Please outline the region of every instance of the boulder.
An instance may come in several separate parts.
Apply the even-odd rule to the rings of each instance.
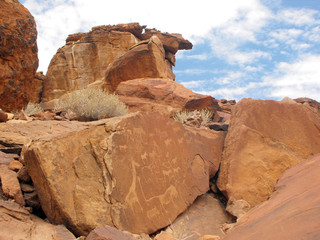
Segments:
[[[17,173],[13,171],[8,169],[8,167],[4,165],[0,165],[0,177],[2,190],[5,196],[12,198],[19,204],[22,206],[26,205],[25,204],[17,176]]]
[[[224,133],[201,129],[196,131],[191,128],[184,128],[182,124],[156,113],[135,113],[129,115],[92,122],[86,129],[76,129],[72,132],[40,137],[24,149],[23,154],[26,165],[39,197],[42,208],[50,221],[54,223],[64,224],[78,235],[86,235],[97,226],[107,225],[134,233],[152,233],[168,225],[194,201],[196,197],[206,192],[209,188],[209,178],[215,175],[219,166],[224,139]]]
[[[151,112],[156,111],[167,115],[171,115],[177,111],[186,110],[190,111],[198,109],[207,109],[215,113],[216,111],[220,109],[217,102],[213,97],[199,94],[193,92],[180,84],[169,79],[149,78],[147,79],[138,79],[122,82],[119,84],[115,93],[119,96],[120,100],[124,102],[129,107],[130,111],[144,111]]]
[[[261,100],[243,99],[233,107],[229,130],[225,143],[223,158],[217,184],[219,188],[224,194],[228,198],[234,197],[235,200],[243,199],[249,203],[252,207],[268,199],[273,190],[278,179],[286,169],[319,152],[320,152],[320,116],[318,112],[310,110],[310,108],[292,101],[287,101],[279,102],[271,100]]]
[[[138,40],[134,35],[129,32],[122,32],[111,29],[97,28],[97,27],[88,33],[70,35],[66,41],[66,45],[59,49],[51,61],[44,81],[44,88],[42,101],[48,101],[59,97],[66,93],[76,90],[85,88],[88,85],[96,81],[103,81],[108,65],[128,51],[130,47],[136,44]]]
[[[134,79],[141,78],[167,78],[167,66],[165,60],[165,51],[163,47],[162,43],[158,37],[152,36],[149,40],[140,42],[136,45],[131,48],[127,53],[120,57],[111,64],[109,66],[106,72],[106,76],[103,88],[109,91],[114,92],[119,84],[121,82]]]
[[[180,238],[179,239],[174,237],[171,233],[165,232],[163,231],[161,232],[155,236],[154,240],[179,240]]]
[[[38,65],[38,51],[36,42],[37,36],[36,24],[34,18],[27,9],[20,4],[18,0],[12,0],[8,1],[1,1],[0,4],[0,107],[5,111],[9,111],[20,109],[26,105],[30,101],[39,101],[39,94],[36,90],[41,83],[35,80],[34,78]]]
[[[290,239],[294,240],[303,239],[319,239],[320,233],[320,180],[319,176],[320,166],[320,155],[318,154],[312,158],[303,161],[284,172],[275,187],[275,192],[271,195],[270,199],[252,209],[238,220],[237,224],[230,230],[228,231],[227,236],[222,240],[267,240],[271,239],[276,240]]]
[[[307,105],[314,108],[318,111],[320,112],[320,103],[315,100],[308,98],[298,98],[293,100],[299,103]]]
[[[3,111],[0,109],[0,122],[6,122],[8,119],[7,113]]]
[[[0,239],[5,239],[18,240],[22,239],[27,240],[41,240],[45,239],[66,240],[74,240],[75,238],[73,234],[67,230],[64,226],[60,225],[56,226],[48,223],[37,217],[29,213],[26,209],[21,207],[16,203],[4,201],[0,200]]]
[[[86,240],[135,240],[137,239],[133,237],[128,234],[118,230],[116,228],[108,226],[103,226],[95,228],[92,232],[91,230],[90,234],[87,236]]]
[[[206,235],[211,235],[223,237],[225,235],[221,228],[224,223],[232,221],[225,211],[224,207],[219,200],[215,198],[213,194],[205,194],[205,195],[198,197],[196,201],[183,213],[169,226],[169,231],[173,232],[173,236],[179,239],[198,240],[201,236]]]

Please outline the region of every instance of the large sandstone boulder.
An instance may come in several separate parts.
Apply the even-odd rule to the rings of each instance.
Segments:
[[[278,179],[286,169],[319,152],[320,152],[320,116],[317,111],[293,101],[285,101],[279,102],[271,100],[265,101],[261,100],[243,99],[233,107],[229,131],[225,143],[224,151],[218,181],[218,187],[228,198],[232,197],[236,200],[246,200],[252,207],[268,199],[273,190]]]
[[[66,45],[59,49],[51,61],[47,72],[45,81],[42,101],[48,101],[59,97],[66,93],[71,91],[85,88],[88,85],[96,81],[103,80],[108,66],[111,63],[116,59],[128,51],[131,46],[136,44],[138,40],[132,33],[117,31],[112,29],[94,28],[89,33],[83,34],[76,34],[69,36],[66,42]]]
[[[162,43],[158,37],[152,36],[149,40],[140,42],[140,43],[132,47],[131,50],[110,64],[106,72],[106,76],[103,88],[109,91],[114,92],[119,84],[121,82],[134,79],[141,78],[167,78],[167,66],[165,60],[165,51],[163,47]]]
[[[0,239],[21,240],[41,240],[45,239],[64,240],[74,240],[75,238],[73,234],[67,230],[64,226],[60,225],[54,225],[50,224],[39,218],[29,213],[26,209],[21,207],[16,203],[5,201],[0,200]]]
[[[37,36],[36,25],[33,17],[28,10],[21,5],[18,0],[2,0],[0,3],[0,107],[2,110],[9,111],[15,110],[23,107],[30,101],[34,102],[39,100],[39,92],[34,91],[43,83],[33,79],[38,66],[37,46],[36,42]]]
[[[250,210],[248,213],[238,220],[237,224],[228,233],[224,240],[267,240],[271,239],[276,240],[281,240],[285,239],[298,240],[302,239],[315,240],[320,238],[320,180],[319,176],[320,166],[320,154],[310,159],[305,160],[299,164],[294,166],[286,171],[280,178],[275,187],[275,191],[269,200]]]
[[[125,102],[131,111],[148,111],[146,112],[157,111],[169,115],[175,112],[183,110],[207,109],[214,112],[220,109],[220,108],[217,102],[213,97],[194,93],[191,90],[187,89],[180,84],[169,79],[153,79],[148,78],[146,79],[136,79],[123,82],[120,83],[117,88],[116,93],[123,102]]]
[[[175,78],[171,67],[175,65],[175,54],[177,50],[184,49],[191,49],[192,45],[189,41],[185,40],[180,34],[174,34],[162,33],[154,29],[147,29],[146,26],[141,26],[137,23],[113,25],[95,27],[88,33],[80,33],[69,35],[66,41],[66,45],[59,49],[57,53],[53,58],[49,66],[44,84],[43,101],[48,101],[59,97],[68,92],[75,90],[84,88],[90,84],[97,83],[100,85],[105,84],[107,89],[113,91],[119,82],[115,78],[117,74],[127,80],[137,78],[128,76],[129,73],[120,73],[124,70],[135,74],[135,76],[155,77],[164,77]],[[131,60],[120,63],[114,63],[112,69],[120,64],[121,71],[108,69],[113,73],[107,73],[107,82],[105,83],[105,79],[108,66],[130,50],[130,54],[126,56]],[[156,36],[150,42],[151,36]],[[135,67],[130,66],[132,63]],[[139,59],[144,57],[147,59]]]
[[[206,192],[209,188],[209,178],[214,176],[218,169],[224,140],[224,133],[201,129],[197,131],[184,128],[183,125],[156,113],[133,113],[125,116],[97,121],[92,126],[82,130],[42,137],[32,142],[24,152],[24,158],[29,172],[39,196],[42,207],[46,215],[51,222],[64,224],[78,235],[86,235],[97,226],[108,225],[135,233],[152,233],[168,225],[194,201],[196,197]]]

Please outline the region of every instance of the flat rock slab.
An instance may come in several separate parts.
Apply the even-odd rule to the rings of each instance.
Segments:
[[[104,120],[85,128],[55,135],[48,135],[33,141],[23,152],[29,174],[38,193],[41,205],[46,215],[51,222],[64,224],[78,235],[86,235],[93,229],[99,226],[108,225],[134,233],[152,233],[168,225],[194,201],[196,197],[206,192],[209,188],[209,178],[217,172],[221,158],[224,136],[223,132],[216,132],[208,130],[197,130],[186,128],[180,123],[156,113],[136,113]]]
[[[294,166],[286,171],[281,177],[275,187],[276,191],[271,196],[269,200],[252,209],[245,215],[239,219],[237,224],[229,231],[223,240],[267,240],[271,239],[276,240],[281,240],[286,239],[297,240],[301,239],[316,240],[320,238],[320,180],[319,176],[320,166],[320,156],[319,154],[314,157],[304,161],[299,164]]]

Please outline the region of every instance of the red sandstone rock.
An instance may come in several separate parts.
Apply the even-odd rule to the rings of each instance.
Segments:
[[[231,219],[226,213],[223,205],[215,198],[213,194],[206,194],[201,196],[182,214],[170,225],[168,229],[172,232],[173,236],[179,239],[198,240],[201,236],[206,235],[213,235],[223,237],[225,235],[221,228],[224,223],[232,221]]]
[[[165,62],[165,51],[161,42],[158,37],[154,36],[149,40],[141,42],[131,48],[127,53],[120,57],[111,64],[109,66],[106,72],[106,76],[103,88],[109,91],[114,92],[119,84],[121,82],[134,79],[143,78],[167,78],[167,66]]]
[[[152,233],[168,225],[193,202],[196,197],[206,192],[209,188],[209,178],[214,176],[218,169],[224,138],[223,133],[200,129],[196,131],[185,127],[181,124],[155,113],[135,113],[123,117],[113,118],[92,122],[90,126],[82,130],[76,129],[72,132],[42,137],[32,142],[23,153],[27,168],[38,194],[43,209],[50,221],[54,223],[62,223],[78,235],[85,235],[97,226],[109,225],[135,233]]]
[[[236,200],[244,199],[253,207],[259,203],[267,200],[273,190],[278,179],[286,169],[319,152],[320,152],[320,114],[311,110],[303,105],[293,102],[279,102],[270,100],[266,101],[248,99],[244,99],[235,105],[232,111],[230,126],[225,143],[223,158],[217,184],[219,188],[228,198],[232,197]]]
[[[101,226],[103,227],[99,227],[90,232],[91,233],[87,236],[86,240],[135,240],[135,238],[131,236],[130,235],[118,230],[115,228],[108,226]]]
[[[7,115],[4,111],[0,110],[0,122],[6,122],[8,120],[8,116]]]
[[[149,111],[147,112],[157,111],[169,115],[185,109],[191,111],[197,109],[207,109],[213,112],[215,112],[220,109],[215,99],[209,96],[197,94],[188,89],[187,89],[180,84],[169,79],[152,79],[136,79],[120,83],[115,93],[118,94],[120,99],[128,105],[131,111]]]
[[[48,101],[59,97],[68,92],[84,88],[91,84],[101,86],[105,81],[107,67],[113,62],[113,67],[119,66],[127,71],[127,74],[113,73],[112,77],[115,82],[115,86],[106,88],[114,91],[118,81],[114,78],[117,74],[125,80],[137,78],[137,76],[152,77],[163,77],[173,79],[175,78],[171,67],[175,65],[175,54],[177,50],[184,49],[191,49],[193,45],[179,34],[162,33],[154,29],[147,29],[146,26],[141,26],[137,23],[124,24],[93,27],[89,33],[79,33],[71,35],[67,38],[66,45],[59,49],[57,53],[51,61],[44,83],[43,102]],[[153,44],[146,44],[153,37],[160,40],[163,49],[162,53],[151,54],[143,54],[141,50],[157,50]],[[128,52],[130,60],[129,66],[126,62],[121,62],[114,63],[118,58]],[[133,53],[141,49],[138,55]],[[142,55],[147,58],[141,60]],[[128,76],[129,72],[135,75]],[[152,47],[152,49],[145,48],[147,46]],[[129,49],[136,45],[130,52]],[[110,81],[105,84],[110,85]],[[142,63],[146,63],[145,67]]]
[[[268,239],[278,240],[291,239],[289,240],[308,239],[319,239],[320,233],[320,180],[319,176],[320,166],[320,154],[310,159],[305,160],[284,172],[275,187],[275,192],[271,195],[270,199],[254,208],[242,217],[232,229],[228,231],[227,236],[222,240],[270,240]]]
[[[114,30],[103,30],[99,28],[94,28],[91,32],[78,35],[75,37],[69,36],[66,45],[59,49],[51,61],[44,83],[44,88],[42,101],[48,101],[59,97],[66,93],[71,91],[85,88],[88,85],[96,81],[103,81],[105,77],[105,73],[109,64],[111,64],[113,61],[127,52],[131,46],[135,45],[139,41],[134,35],[129,32],[122,32]]]
[[[8,197],[9,197],[13,198],[16,202],[22,206],[26,205],[25,204],[20,187],[19,182],[17,178],[17,173],[8,169],[8,167],[3,165],[0,165],[0,176],[3,193]]]
[[[0,239],[25,240],[42,240],[46,239],[63,240],[74,240],[76,237],[63,226],[52,225],[35,216],[30,214],[26,209],[21,207],[17,204],[12,202],[4,201],[0,201]]]
[[[28,10],[21,5],[18,0],[12,0],[8,1],[0,1],[0,107],[5,111],[10,111],[20,109],[26,105],[30,101],[39,100],[39,93],[34,90],[40,83],[34,80],[34,76],[38,67],[37,46],[36,42],[37,36],[36,25],[34,19]]]
[[[20,164],[20,162],[16,160],[12,160],[9,165],[9,169],[16,172],[20,170],[22,167],[23,166],[21,162]]]
[[[174,237],[171,233],[165,232],[162,231],[161,233],[157,234],[155,238],[153,239],[156,240],[179,240],[179,239]]]

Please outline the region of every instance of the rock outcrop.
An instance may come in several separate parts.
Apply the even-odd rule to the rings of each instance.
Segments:
[[[50,222],[64,224],[78,235],[86,235],[97,226],[106,225],[114,226],[121,230],[125,230],[135,233],[152,233],[168,225],[193,202],[196,197],[206,192],[209,188],[209,178],[214,176],[218,169],[224,140],[224,133],[201,129],[184,128],[181,124],[155,113],[136,113],[125,116],[93,122],[91,127],[67,133],[41,137],[30,144],[24,152],[24,158],[29,173],[37,190],[42,207]]]
[[[218,180],[218,187],[228,198],[232,197],[236,200],[246,200],[252,207],[268,199],[273,190],[278,179],[286,169],[319,152],[320,152],[320,117],[319,113],[310,109],[310,108],[292,101],[284,101],[280,102],[269,100],[265,101],[248,99],[243,99],[233,107],[230,125],[224,148],[223,158]]]
[[[175,34],[162,33],[156,30],[147,29],[146,26],[141,26],[137,23],[131,23],[129,24],[123,24],[94,27],[89,33],[81,33],[70,35],[66,41],[66,45],[59,49],[57,53],[53,58],[49,66],[44,84],[43,101],[48,101],[59,97],[68,92],[75,90],[84,88],[90,84],[96,83],[99,85],[104,84],[108,90],[114,91],[119,82],[116,78],[124,80],[133,79],[139,77],[167,77],[174,79],[172,68],[175,64],[175,59],[174,55],[178,49],[192,49],[192,44],[188,41],[183,39],[181,35]],[[113,62],[125,54],[121,61]],[[133,74],[131,77],[127,74]],[[113,66],[109,66],[112,62]],[[149,60],[152,60],[149,65]],[[129,65],[134,64],[134,67]]]
[[[35,74],[38,66],[38,51],[36,42],[37,36],[36,24],[33,17],[28,10],[21,5],[18,0],[0,1],[0,108],[5,111],[12,111],[23,107],[30,101],[39,101],[39,92],[35,92],[35,88],[42,84],[34,79]]]
[[[215,112],[220,109],[218,103],[213,97],[194,93],[191,90],[187,89],[180,84],[169,79],[157,79],[149,78],[147,79],[138,79],[126,81],[119,84],[115,93],[119,96],[119,99],[123,101],[128,106],[131,111],[145,111],[149,112],[156,111],[167,115],[171,115],[175,112],[183,110],[187,110],[191,111],[197,109],[206,109]]]
[[[73,234],[67,230],[64,226],[60,225],[54,225],[50,224],[39,218],[29,213],[26,209],[21,207],[16,203],[5,201],[0,200],[0,239],[7,239],[18,240],[22,239],[27,240],[41,240],[45,239],[66,240],[74,240],[75,238]]]
[[[252,209],[240,219],[237,223],[227,234],[223,240],[266,240],[272,239],[276,240],[291,239],[319,239],[320,233],[320,180],[319,176],[320,166],[320,155],[318,154],[312,158],[305,160],[289,169],[281,176],[275,187],[275,191],[271,196],[269,200]]]
[[[115,228],[108,226],[100,226],[102,227],[98,227],[92,231],[90,233],[86,238],[86,240],[135,240],[137,239],[131,236],[130,235],[118,230]]]

